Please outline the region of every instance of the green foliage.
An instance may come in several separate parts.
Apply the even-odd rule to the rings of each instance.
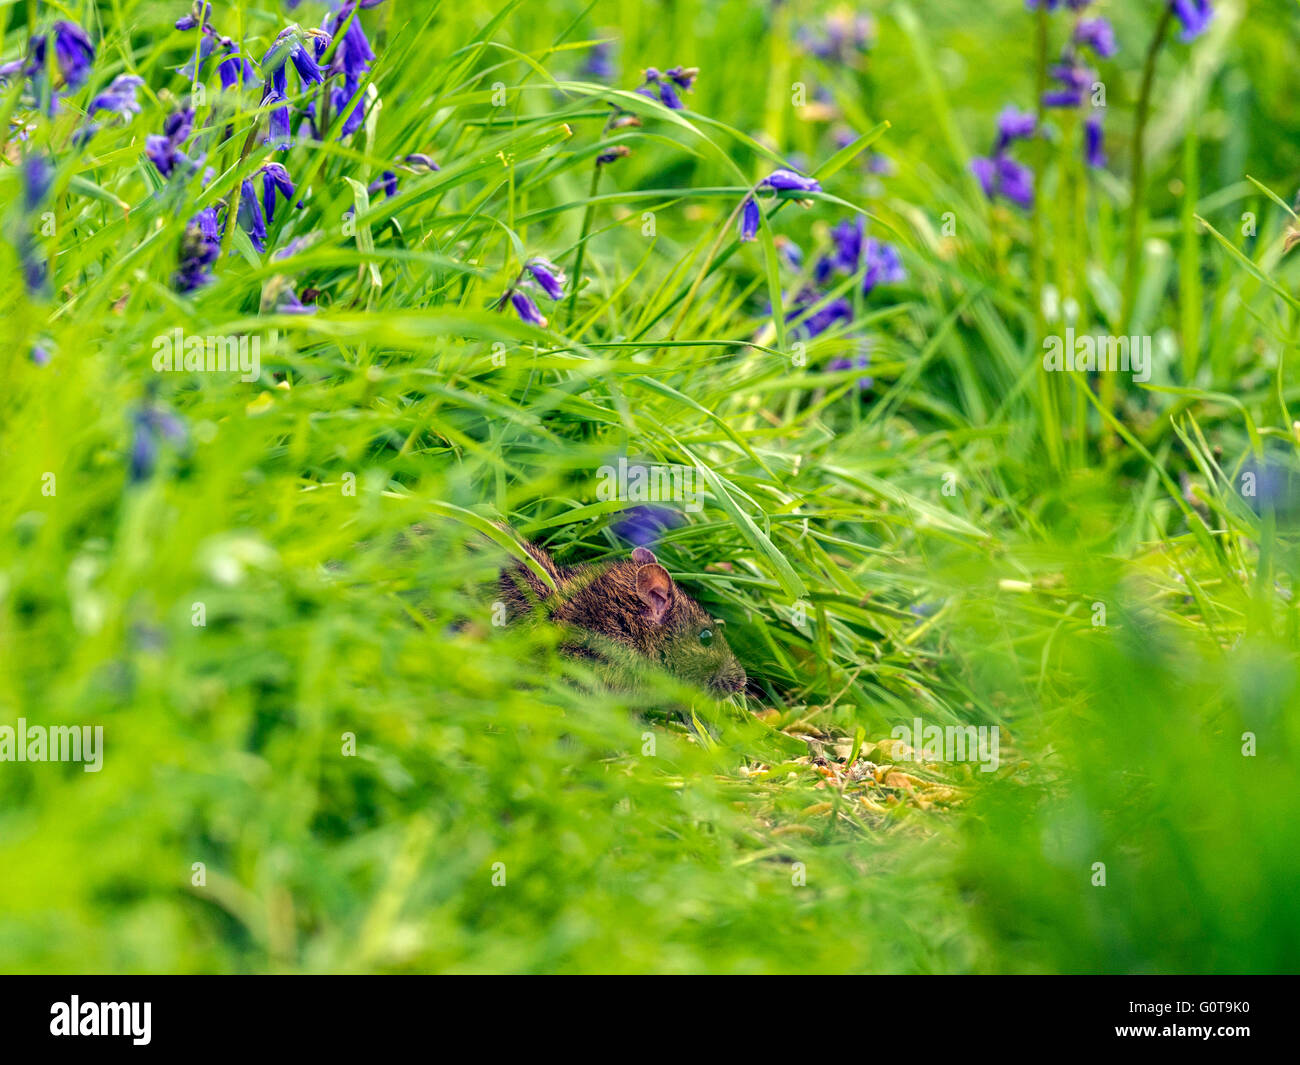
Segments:
[[[1084,172],[1067,117],[1043,143],[1038,214],[986,201],[969,170],[1004,103],[1033,101],[1033,22],[1020,1],[875,3],[876,43],[857,64],[831,65],[800,50],[795,33],[833,5],[732,0],[384,4],[359,13],[378,56],[362,90],[371,113],[355,136],[270,149],[257,93],[223,94],[212,70],[196,126],[211,130],[202,167],[164,181],[143,150],[191,89],[179,72],[198,35],[173,30],[174,5],[121,0],[71,5],[99,49],[93,82],[24,139],[8,134],[5,162],[47,149],[55,161],[44,292],[24,288],[20,234],[37,231],[15,164],[0,167],[5,344],[0,349],[0,724],[103,725],[104,767],[0,761],[0,970],[47,971],[1269,971],[1293,969],[1300,946],[1296,526],[1297,267],[1285,249],[1297,176],[1293,4],[1223,1],[1208,37],[1161,52],[1147,146],[1147,226],[1133,331],[1155,338],[1151,382],[1042,371],[1043,344],[1072,300],[1079,335],[1120,331],[1131,117],[1154,5],[1110,5],[1123,51],[1107,62],[1111,172]],[[495,574],[511,555],[490,522],[503,521],[568,564],[620,558],[631,548],[611,527],[625,504],[597,498],[598,469],[623,455],[703,470],[702,507],[655,548],[662,563],[718,619],[755,684],[722,705],[665,677],[641,693],[602,691],[551,631],[494,625]],[[945,767],[963,802],[862,801],[812,766],[807,740],[874,744],[915,719],[1001,728],[1002,768]],[[810,341],[783,320],[833,224],[863,214],[871,235],[899,246],[909,279],[864,295],[853,277],[830,282],[853,315]],[[232,225],[211,284],[184,295],[172,284],[187,224],[269,161],[285,162],[303,207],[278,207],[265,254]],[[258,336],[261,375],[154,371],[156,337]],[[528,326],[498,302],[535,255],[566,268],[574,299],[542,300],[547,328]],[[291,17],[315,25],[325,6],[308,1],[290,15],[234,2],[216,20],[257,61]],[[765,195],[759,241],[736,242],[734,211],[757,180],[799,159],[822,193]],[[88,98],[122,72],[143,76],[142,113],[74,143]],[[142,410],[175,412],[188,429],[183,444],[160,435],[152,474],[130,477]],[[680,113],[635,94],[644,66],[701,69]],[[617,78],[583,72],[593,42],[616,37]],[[11,6],[2,57],[23,55],[29,7]],[[868,343],[872,389],[860,394],[861,369],[830,370]],[[639,116],[641,127],[605,129],[612,104]],[[779,261],[786,238],[805,249],[802,274]],[[284,311],[286,288],[316,305],[309,315]],[[594,171],[596,155],[618,144],[632,153]],[[399,163],[413,152],[438,160],[431,174]],[[1036,302],[1035,248],[1050,291]],[[0,105],[23,112],[12,84]]]

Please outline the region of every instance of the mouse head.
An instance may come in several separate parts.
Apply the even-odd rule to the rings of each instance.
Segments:
[[[720,632],[720,623],[711,618],[698,603],[678,587],[650,550],[638,546],[631,555],[635,568],[635,588],[641,611],[643,651],[674,675],[708,689],[712,694],[719,696],[742,691],[748,681],[745,672]]]

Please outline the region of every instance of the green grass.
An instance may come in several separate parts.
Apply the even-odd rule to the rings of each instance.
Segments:
[[[1270,507],[1243,495],[1243,474],[1297,466],[1299,259],[1283,252],[1300,171],[1294,4],[1221,0],[1211,34],[1160,53],[1147,140],[1146,218],[1132,330],[1155,338],[1152,381],[1042,372],[1043,343],[1073,300],[1079,335],[1121,331],[1133,118],[1142,61],[1160,5],[1107,5],[1123,50],[1099,66],[1108,91],[1108,171],[1085,171],[1068,119],[1041,146],[1039,214],[986,201],[969,171],[1004,104],[1033,105],[1034,21],[1019,1],[872,3],[878,36],[860,69],[830,66],[800,51],[794,33],[833,5],[732,0],[386,3],[360,14],[374,47],[372,116],[356,135],[274,153],[255,136],[258,94],[207,97],[211,176],[160,178],[143,148],[187,91],[177,4],[68,4],[99,48],[92,85],[3,155],[48,148],[56,159],[46,293],[25,290],[16,239],[32,229],[16,165],[0,167],[5,345],[0,350],[0,724],[102,724],[105,767],[0,762],[0,963],[4,971],[1230,972],[1294,970],[1300,953],[1297,533],[1293,487]],[[594,691],[552,632],[493,626],[494,576],[508,556],[482,532],[502,520],[567,563],[618,558],[631,549],[610,528],[624,504],[596,499],[597,469],[625,454],[705,470],[704,506],[656,547],[663,564],[718,618],[756,687],[720,705],[665,678],[636,693]],[[854,316],[801,348],[781,318],[834,224],[856,214],[901,251],[909,279],[864,296],[842,276]],[[171,285],[185,223],[271,159],[285,162],[304,207],[278,211],[263,255],[232,227],[212,284],[186,296]],[[1001,728],[1002,769],[896,764],[923,781],[914,792],[888,784],[890,731],[916,719]],[[189,336],[260,336],[262,377],[152,371],[153,338],[179,327]],[[495,304],[530,256],[582,269],[576,300],[542,301],[550,326],[535,330]],[[724,227],[753,183],[792,160],[822,180],[823,193],[766,197],[759,241],[741,246]],[[89,97],[122,71],[143,76],[142,113],[77,147],[69,140]],[[216,20],[256,61],[291,18],[316,26],[325,6],[308,0],[292,14],[233,3]],[[146,403],[177,413],[189,431],[138,484],[129,477],[134,415]],[[633,95],[643,66],[701,68],[683,113]],[[828,786],[810,754],[842,761],[859,742],[886,781]],[[365,189],[410,152],[428,153],[442,170],[399,176],[396,198]],[[582,72],[592,41],[616,37],[620,76],[603,82]],[[2,58],[25,54],[29,9],[8,7]],[[870,340],[872,392],[858,395],[859,371],[826,370]],[[318,293],[313,315],[274,314],[283,284]],[[641,127],[601,133],[612,102],[639,115]],[[778,261],[778,236],[804,248],[804,277]],[[632,149],[593,181],[593,158],[614,143]],[[1061,13],[1050,24],[1053,57],[1069,25]],[[872,152],[892,160],[892,176],[867,171]],[[837,126],[861,138],[837,156]],[[24,114],[12,85],[0,106]]]

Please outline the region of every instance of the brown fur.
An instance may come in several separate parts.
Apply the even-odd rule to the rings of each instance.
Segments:
[[[539,615],[572,629],[577,638],[563,647],[566,653],[591,660],[612,687],[628,687],[649,663],[720,696],[743,690],[748,678],[711,617],[675,583],[649,550],[637,547],[631,558],[600,566],[559,567],[541,547],[523,541],[523,546],[551,577],[559,591],[553,592],[522,563],[502,571],[499,584],[511,618]]]

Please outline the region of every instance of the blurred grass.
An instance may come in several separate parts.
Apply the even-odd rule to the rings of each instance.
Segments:
[[[276,218],[269,249],[317,235],[286,259],[235,256],[191,298],[170,289],[184,221],[271,156],[262,146],[238,162],[257,98],[221,102],[232,137],[210,160],[216,179],[162,188],[141,150],[186,89],[174,5],[131,1],[72,10],[100,44],[93,90],[123,70],[145,76],[144,113],[72,149],[68,114],[32,135],[57,157],[49,299],[26,294],[15,248],[4,247],[0,423],[0,723],[103,724],[106,766],[0,764],[0,967],[7,971],[1281,971],[1298,957],[1296,528],[1284,502],[1242,499],[1241,473],[1294,460],[1296,260],[1281,253],[1297,178],[1293,4],[1224,2],[1209,38],[1165,53],[1149,145],[1150,220],[1138,319],[1158,350],[1151,387],[1122,386],[1112,410],[1096,400],[1097,382],[1042,373],[1024,214],[984,203],[966,168],[1005,103],[1032,100],[1032,38],[1023,4],[876,3],[877,40],[861,71],[827,66],[794,46],[794,31],[834,6],[790,2],[384,5],[361,15],[377,51],[378,118],[348,144],[298,145],[285,158],[305,206]],[[705,506],[656,550],[711,612],[764,695],[720,708],[664,682],[637,696],[587,692],[581,667],[555,654],[553,636],[491,625],[492,578],[504,558],[452,512],[504,519],[569,563],[625,554],[594,489],[597,468],[623,453],[707,468]],[[910,280],[880,290],[793,363],[765,307],[784,304],[766,242],[724,249],[669,343],[669,332],[721,226],[749,185],[785,159],[815,171],[834,155],[837,124],[864,134],[888,121],[874,145],[896,168],[885,178],[850,160],[805,210],[784,202],[767,222],[810,254],[851,207],[902,251]],[[1000,726],[1014,757],[991,781],[969,773],[970,801],[945,812],[902,801],[881,815],[830,794],[786,725],[877,740],[915,719]],[[1078,332],[1110,332],[1119,313],[1132,97],[1154,7],[1109,4],[1123,51],[1106,65],[1112,170],[1088,180],[1086,224],[1048,207],[1043,240],[1053,288],[1080,301]],[[593,209],[575,318],[556,304],[545,332],[492,310],[527,255],[572,265],[589,203]],[[152,338],[178,326],[191,335],[262,335],[262,380],[151,372]],[[617,99],[644,121],[591,197],[590,171],[612,92],[581,71],[590,41],[616,36]],[[148,401],[178,411],[191,433],[141,485],[127,479],[133,413]],[[688,112],[674,115],[631,94],[643,66],[699,65]],[[292,15],[227,4],[257,59],[290,17],[315,25],[324,6],[306,2]],[[409,152],[432,154],[442,171],[400,178],[397,198],[355,194]],[[262,313],[276,276],[320,292],[313,316]],[[874,390],[860,401],[854,371],[826,371],[870,336]],[[1049,206],[1072,174],[1067,145],[1053,142],[1041,193]],[[17,168],[0,168],[5,217],[22,221]],[[18,55],[28,10],[10,7],[3,55]],[[791,106],[793,83],[827,91],[824,109]],[[47,368],[27,357],[38,340],[56,352]]]

